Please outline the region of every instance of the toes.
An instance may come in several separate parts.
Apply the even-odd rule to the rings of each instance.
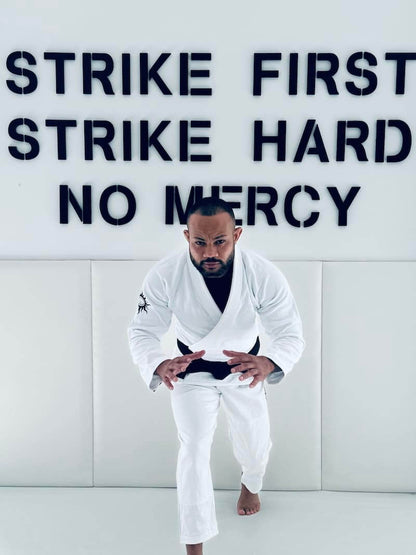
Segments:
[[[248,507],[242,508],[238,510],[238,513],[241,515],[251,515],[256,513],[259,512],[260,508],[260,506],[256,506],[258,505],[255,506],[250,508]]]
[[[260,504],[255,505],[250,507],[238,506],[237,504],[237,511],[239,515],[251,515],[256,513],[259,512],[260,508]]]

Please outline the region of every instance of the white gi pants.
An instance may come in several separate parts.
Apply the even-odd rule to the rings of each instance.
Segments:
[[[174,382],[174,388],[171,392],[171,403],[180,443],[176,473],[180,532],[180,543],[195,544],[204,542],[218,534],[213,489],[210,466],[210,454],[221,398],[225,410],[234,454],[242,469],[241,482],[253,493],[258,493],[262,487],[262,482],[271,449],[269,416],[263,381],[253,388],[249,388],[252,378],[242,381],[237,380],[240,374],[233,374],[222,380],[216,380],[207,371],[186,375],[184,379]]]

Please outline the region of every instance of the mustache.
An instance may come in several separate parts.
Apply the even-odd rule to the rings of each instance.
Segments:
[[[215,259],[207,259],[202,262],[203,263],[212,263],[217,262],[221,264],[222,262],[222,261]]]

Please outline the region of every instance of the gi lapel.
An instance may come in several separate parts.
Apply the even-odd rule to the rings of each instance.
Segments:
[[[221,312],[211,295],[200,272],[194,267],[188,254],[188,262],[193,281],[201,292],[202,300],[212,314],[215,314],[218,319],[216,324],[207,335],[188,347],[194,352],[203,349],[207,351],[203,358],[209,359],[209,351],[216,350],[216,356],[210,360],[218,359],[218,343],[223,336],[226,329],[235,328],[236,324],[235,319],[238,313],[239,306],[241,302],[242,288],[243,268],[241,252],[238,244],[236,244],[233,268],[233,275],[229,297],[224,312]],[[221,360],[225,360],[228,358],[221,353]]]
[[[191,260],[188,251],[187,260],[188,270],[192,283],[193,289],[197,291],[198,297],[204,309],[208,312],[210,316],[214,321],[218,321],[221,317],[222,313],[218,306],[214,300],[206,285],[203,277],[201,273],[196,269]]]

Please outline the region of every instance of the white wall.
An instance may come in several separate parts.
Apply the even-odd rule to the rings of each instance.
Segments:
[[[241,193],[222,193],[223,199],[240,202],[235,215],[243,219],[242,244],[275,261],[287,276],[301,310],[308,347],[293,373],[269,391],[274,447],[265,486],[272,489],[335,489],[375,491],[415,491],[415,483],[415,328],[416,201],[414,143],[408,157],[400,163],[374,163],[376,120],[403,120],[415,132],[416,62],[407,62],[405,95],[394,95],[395,65],[385,59],[386,52],[414,52],[415,5],[409,0],[336,3],[329,1],[279,3],[261,0],[252,5],[215,0],[203,5],[185,0],[155,2],[39,1],[2,2],[0,49],[2,60],[0,164],[1,183],[0,230],[0,485],[174,485],[175,434],[166,391],[147,393],[129,357],[125,329],[133,313],[142,278],[152,263],[183,244],[182,226],[165,224],[165,185],[179,185],[184,200],[192,185],[201,185],[209,195],[211,185],[243,187]],[[138,159],[138,140],[134,140],[132,162],[120,159],[122,120],[149,120],[154,129],[162,119],[172,121],[162,141],[174,160],[165,163],[154,151],[148,161]],[[137,72],[132,72],[132,95],[121,95],[120,54],[129,52],[135,65],[140,52],[147,52],[153,62],[163,52],[172,52],[161,73],[174,94],[164,97],[152,82],[149,96],[139,95]],[[212,86],[213,96],[179,96],[178,59],[180,52],[211,52],[210,73],[210,78],[193,84]],[[129,224],[116,226],[103,221],[98,205],[101,194],[113,184],[123,184],[134,193],[138,210]],[[306,58],[309,52],[336,53],[341,65],[335,77],[340,95],[330,96],[319,80],[315,95],[305,94]],[[179,162],[178,157],[178,121],[193,119],[211,120],[210,145],[192,145],[192,152],[211,152],[212,162]],[[82,52],[106,52],[116,61],[111,80],[116,95],[106,96],[96,80],[91,95],[82,94]],[[347,148],[345,163],[334,159],[337,120],[366,121],[370,132],[365,144],[369,162],[359,162]],[[352,96],[346,89],[348,56],[366,50],[376,57],[377,90],[368,96]],[[252,161],[253,120],[264,120],[266,133],[273,133],[278,120],[287,120],[287,161],[278,163],[265,147],[263,162]],[[93,160],[84,160],[83,121],[103,119],[114,123],[116,161],[107,161],[96,146]],[[213,471],[216,487],[237,487],[239,477],[226,435],[225,420],[220,421],[213,454]],[[9,137],[9,123],[17,118],[30,118],[38,125],[39,156],[32,160],[16,160],[8,150],[19,143]],[[92,224],[83,224],[72,209],[68,224],[59,223],[59,184],[68,184],[79,200],[84,183],[92,186]],[[259,211],[255,226],[246,225],[249,187],[267,185],[278,191],[278,202],[274,210],[278,226],[269,226]],[[37,59],[34,66],[25,66],[36,72],[39,87],[31,94],[13,94],[6,84],[13,77],[23,88],[28,79],[11,75],[5,64],[13,51],[28,51]],[[250,88],[253,52],[282,52],[279,79],[264,82],[263,95],[254,97]],[[326,163],[308,154],[300,164],[292,161],[307,119],[316,119],[330,160]],[[285,218],[284,201],[292,186],[313,186],[321,198],[314,202],[305,194],[295,197],[293,214],[303,221],[313,209],[321,214],[313,227],[292,227]],[[52,62],[44,60],[44,52],[75,52],[76,60],[66,65],[66,94],[56,94]],[[76,119],[78,127],[68,130],[68,160],[57,160],[56,131],[45,126],[45,119]],[[327,190],[335,186],[343,198],[351,186],[361,187],[348,212],[348,226],[338,226],[335,206]],[[288,54],[299,52],[299,95],[288,95]],[[389,128],[385,154],[393,154],[400,146],[400,134]],[[108,205],[111,213],[119,218],[125,212],[124,198],[117,193]],[[357,85],[366,85],[365,77],[353,77]]]
[[[6,79],[15,78],[5,67],[2,75],[0,124],[2,131],[1,165],[3,201],[0,205],[0,258],[109,259],[157,260],[181,243],[177,220],[174,228],[164,223],[166,185],[177,184],[187,196],[191,185],[200,184],[209,195],[211,185],[242,186],[242,194],[224,193],[224,198],[242,203],[236,214],[246,220],[248,186],[269,185],[279,191],[275,213],[278,226],[269,226],[261,212],[247,234],[247,244],[272,259],[303,260],[415,260],[416,221],[412,212],[416,201],[414,150],[400,163],[374,163],[375,124],[378,119],[404,120],[415,133],[416,63],[407,62],[405,95],[394,95],[395,63],[385,60],[385,52],[413,52],[415,7],[411,0],[399,0],[393,4],[354,0],[346,3],[321,0],[313,3],[296,1],[284,4],[263,0],[251,5],[215,0],[204,6],[187,1],[146,3],[123,0],[116,3],[75,0],[69,3],[44,0],[33,3],[20,0],[2,6],[1,54],[4,64],[12,51],[30,51],[36,59],[36,66],[22,65],[36,72],[39,87],[31,94],[14,94],[6,87]],[[138,140],[133,143],[133,161],[123,161],[120,156],[122,120],[149,120],[153,129],[164,119],[172,122],[160,139],[174,160],[165,162],[155,151],[148,161],[138,160]],[[147,52],[153,62],[163,51],[172,53],[160,72],[174,94],[165,97],[153,82],[148,96],[138,94],[137,70],[132,72],[132,95],[121,95],[121,54],[130,52],[134,69],[140,52]],[[137,213],[130,223],[116,227],[103,220],[97,206],[104,189],[113,184],[125,184],[136,196]],[[193,153],[210,152],[212,162],[179,162],[178,157],[178,121],[196,119],[211,120],[210,145],[192,145]],[[332,52],[338,56],[340,67],[334,78],[339,94],[331,97],[322,81],[317,82],[315,96],[305,93],[306,60],[309,52]],[[365,144],[369,162],[359,162],[351,148],[347,148],[345,163],[334,159],[337,120],[363,120],[369,125],[369,137]],[[91,95],[82,94],[82,52],[103,52],[111,55],[116,63],[111,78],[115,95],[105,95],[101,84],[95,79]],[[210,77],[192,81],[194,86],[211,86],[213,96],[179,96],[179,54],[183,52],[210,52],[213,60],[196,64],[193,68],[210,69]],[[272,148],[265,150],[263,162],[252,160],[252,121],[264,120],[266,134],[274,133],[277,120],[287,120],[287,161],[277,162]],[[34,160],[16,160],[9,154],[8,147],[17,143],[8,137],[8,123],[22,116],[37,122],[40,153]],[[92,161],[84,160],[83,121],[106,119],[114,124],[116,135],[113,144],[117,160],[107,161],[97,146]],[[83,183],[92,185],[93,207],[92,224],[82,224],[72,209],[69,224],[59,224],[59,184],[68,184],[79,199]],[[363,88],[367,83],[365,77],[354,77],[345,69],[349,55],[364,51],[373,53],[378,65],[371,68],[378,78],[377,89],[370,95],[354,96],[347,91],[345,83],[352,80]],[[307,119],[317,120],[330,162],[320,162],[316,155],[306,155],[301,163],[292,162]],[[312,201],[306,193],[297,196],[292,207],[296,217],[303,221],[313,209],[321,214],[313,227],[292,227],[284,216],[284,202],[287,192],[296,185],[310,185],[320,194],[320,201]],[[281,52],[282,62],[266,63],[265,68],[279,68],[279,79],[265,79],[262,96],[252,96],[253,52]],[[43,59],[44,52],[74,52],[77,58],[66,65],[66,94],[55,94],[54,63]],[[57,160],[56,129],[45,127],[45,119],[74,118],[78,126],[68,130],[68,160]],[[326,187],[335,186],[343,198],[353,185],[361,188],[350,208],[347,227],[337,225],[337,211]],[[288,95],[288,55],[299,52],[299,95]],[[386,155],[398,150],[401,137],[396,129],[387,129]],[[125,197],[115,194],[109,207],[115,217],[124,214]],[[22,87],[28,79],[20,78]]]
[[[129,355],[126,328],[134,314],[142,279],[153,262],[129,261],[93,261],[71,261],[4,261],[0,263],[0,301],[2,309],[0,336],[0,435],[3,455],[0,459],[0,485],[174,486],[178,442],[169,404],[169,391],[162,386],[154,393],[147,390]],[[416,413],[414,402],[416,352],[413,339],[416,326],[415,263],[349,263],[277,261],[278,266],[289,280],[301,314],[307,346],[301,360],[287,377],[276,386],[268,386],[268,401],[271,415],[273,448],[265,482],[265,489],[322,489],[380,491],[416,491],[416,438],[414,427]],[[226,435],[226,424],[222,414],[213,449],[214,486],[222,488],[238,487],[239,472]],[[174,339],[171,331],[163,343],[169,355]]]

